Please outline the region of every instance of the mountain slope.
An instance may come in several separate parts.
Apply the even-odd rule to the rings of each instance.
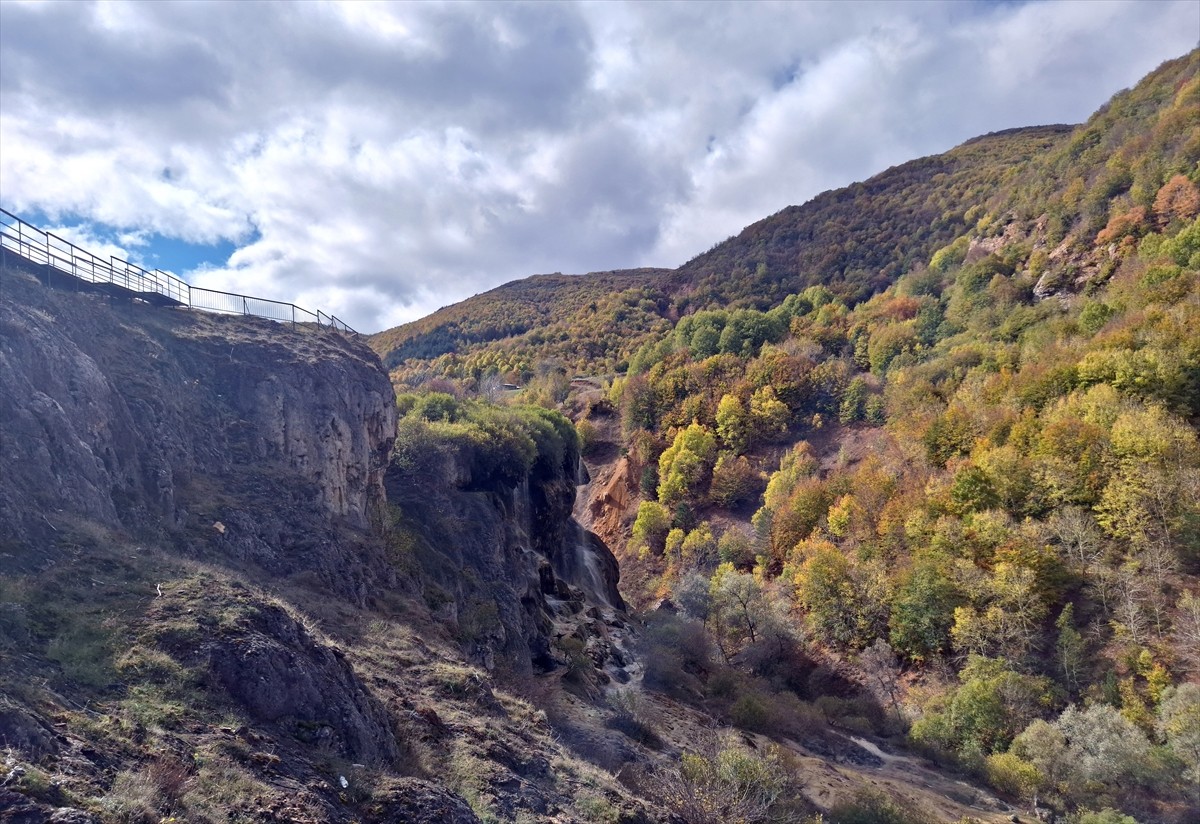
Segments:
[[[1011,181],[1029,161],[1058,147],[1071,134],[1071,126],[1048,126],[1016,129],[976,138],[946,153],[905,163],[855,185],[822,194],[802,206],[792,206],[759,222],[682,266],[668,278],[667,287],[673,293],[691,293],[691,306],[744,305],[766,308],[809,286],[822,284],[851,305],[884,288],[901,274],[927,262],[931,253],[973,226],[980,215],[979,202]]]
[[[622,595],[646,616],[643,684],[739,728],[782,739],[803,735],[809,707],[848,731],[884,737],[988,783],[1006,801],[1082,822],[1106,806],[1154,823],[1195,821],[1197,756],[1190,743],[1200,705],[1200,336],[1200,51],[1164,65],[1077,128],[1049,127],[991,135],[780,212],[620,299],[659,320],[626,326],[610,314],[628,368],[612,374],[582,346],[596,335],[579,321],[546,342],[535,330],[393,369],[393,381],[411,390],[431,376],[449,377],[433,387],[466,396],[488,385],[488,363],[535,364],[551,355],[588,374],[571,382],[553,361],[531,370],[523,396],[571,410],[594,484],[579,511],[621,559]],[[412,424],[451,396],[402,394]]]
[[[389,367],[434,360],[434,371],[451,376],[476,375],[488,371],[528,371],[536,360],[553,356],[579,371],[605,372],[625,361],[652,332],[659,331],[688,311],[715,306],[750,306],[764,309],[811,285],[824,284],[851,303],[871,295],[967,229],[968,209],[1016,174],[1021,165],[1067,139],[1070,127],[1035,127],[980,137],[947,153],[906,163],[853,186],[821,195],[803,205],[788,208],[753,225],[676,270],[637,270],[572,276],[544,275],[506,284],[414,322],[367,338]],[[437,361],[439,356],[451,353],[458,357]]]
[[[1200,160],[1200,58],[1195,52],[1160,66],[1133,89],[1120,93],[1082,126],[1045,126],[1013,129],[973,139],[943,154],[911,161],[844,189],[828,192],[759,221],[673,271],[650,270],[577,276],[540,276],[510,283],[419,320],[372,336],[367,340],[390,368],[402,367],[398,380],[432,374],[471,379],[493,372],[531,374],[534,362],[551,357],[582,373],[606,372],[622,366],[644,341],[685,314],[708,307],[770,307],[810,286],[821,284],[850,306],[878,292],[907,272],[923,267],[940,247],[963,235],[996,236],[1008,230],[1054,246],[1069,236],[1080,255],[1109,221],[1150,202],[1171,175],[1193,171]],[[1080,258],[1060,255],[1051,265],[1057,279],[1065,281],[1067,268],[1079,269]],[[1100,265],[1093,261],[1084,274],[1097,275]]]

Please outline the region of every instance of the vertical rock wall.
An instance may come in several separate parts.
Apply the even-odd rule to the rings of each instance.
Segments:
[[[104,297],[56,292],[8,269],[0,283],[0,461],[0,515],[6,551],[22,563],[37,564],[47,536],[78,520],[171,537],[185,545],[207,535],[210,550],[254,560],[281,574],[313,567],[335,577],[337,530],[363,531],[384,503],[383,476],[395,431],[396,415],[392,389],[377,357],[364,346],[327,329],[291,326],[253,318],[220,316],[135,305],[113,305]]]

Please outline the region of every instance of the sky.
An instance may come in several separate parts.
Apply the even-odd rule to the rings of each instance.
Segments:
[[[1017,126],[1081,122],[1116,92],[1200,41],[1200,4],[1194,0],[1084,0],[1080,2],[471,2],[2,2],[0,6],[0,206],[94,251],[175,272],[194,284],[291,302],[337,315],[362,332],[388,328],[511,280],[546,272],[578,273],[643,266],[675,267],[771,213],[917,157],[942,152],[978,134]]]

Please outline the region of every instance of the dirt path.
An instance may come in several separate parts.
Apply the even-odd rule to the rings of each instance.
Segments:
[[[918,758],[886,752],[868,740],[853,736],[841,736],[844,740],[865,752],[881,763],[877,766],[836,761],[814,755],[803,746],[791,741],[785,742],[800,758],[806,768],[802,777],[803,793],[809,800],[826,809],[842,800],[849,799],[865,787],[884,792],[896,800],[948,822],[956,822],[966,817],[996,824],[1011,821],[1010,816],[1020,812],[983,789],[928,767]]]

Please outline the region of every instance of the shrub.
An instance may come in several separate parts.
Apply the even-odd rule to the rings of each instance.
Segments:
[[[772,714],[763,698],[755,693],[748,693],[741,696],[735,701],[730,710],[731,719],[735,725],[741,728],[758,732],[765,732],[771,728]]]
[[[1105,325],[1116,311],[1101,301],[1089,301],[1084,307],[1080,314],[1079,323],[1081,329],[1089,335],[1093,335]]]
[[[785,776],[774,751],[762,756],[734,747],[721,749],[711,757],[684,753],[677,771],[663,777],[662,789],[669,806],[684,820],[692,824],[723,824],[733,821],[750,823],[769,820],[772,808],[784,788]]]
[[[1099,812],[1088,811],[1086,810],[1080,812],[1076,820],[1077,824],[1139,824],[1133,817],[1125,815],[1111,808],[1106,808]]]
[[[641,692],[634,687],[612,689],[608,698],[613,714],[608,725],[641,744],[652,749],[661,749],[663,743],[646,714],[646,703]]]
[[[459,402],[450,394],[439,392],[432,392],[418,398],[413,404],[410,413],[429,422],[439,421],[456,422],[461,416]]]
[[[593,824],[616,824],[620,819],[620,810],[605,798],[595,793],[581,792],[574,800],[574,806],[584,821],[593,822]]]
[[[595,451],[599,444],[599,430],[590,420],[582,419],[576,425],[576,431],[578,435],[581,455],[589,456]]]
[[[1020,758],[1011,752],[988,755],[984,767],[986,779],[990,785],[1009,796],[1024,799],[1031,797],[1043,779],[1036,766]]]
[[[838,802],[829,811],[829,824],[926,824],[933,820],[920,811],[907,807],[900,806],[896,801],[877,791],[865,789],[858,792],[851,800]]]
[[[744,569],[753,565],[755,558],[754,536],[743,529],[735,527],[731,527],[721,534],[717,544],[718,557],[722,563],[732,563],[736,568]]]
[[[719,506],[730,508],[749,502],[761,494],[762,482],[760,474],[754,471],[745,457],[734,457],[728,454],[723,454],[718,459],[713,471],[709,494],[710,501]]]

